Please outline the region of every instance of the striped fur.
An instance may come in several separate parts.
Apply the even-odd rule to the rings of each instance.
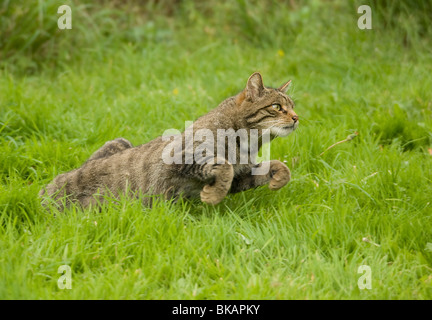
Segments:
[[[162,195],[168,198],[176,198],[180,196],[187,198],[200,198],[204,203],[215,204],[221,202],[228,192],[238,192],[268,184],[270,189],[277,190],[284,186],[290,179],[290,171],[286,165],[276,160],[270,161],[270,171],[262,175],[251,175],[251,170],[263,164],[255,165],[252,160],[245,164],[239,164],[240,145],[236,144],[236,163],[229,163],[227,154],[217,155],[216,144],[226,142],[214,141],[216,159],[213,163],[172,164],[165,163],[162,158],[162,152],[169,142],[159,137],[147,143],[134,148],[127,139],[119,138],[108,142],[94,153],[80,168],[59,175],[39,193],[44,200],[52,198],[61,210],[71,203],[78,203],[85,207],[103,202],[106,196],[116,197],[127,192],[133,197],[139,193],[151,195]],[[212,131],[216,140],[218,129],[250,130],[257,129],[261,133],[266,129],[271,129],[271,139],[289,134],[298,127],[298,118],[293,109],[295,103],[285,94],[289,82],[276,89],[264,87],[261,75],[255,72],[248,80],[245,89],[237,95],[226,99],[215,109],[193,122],[193,131],[206,128]],[[182,151],[183,161],[187,152],[194,152],[199,143],[195,141],[190,151],[185,148],[185,132],[182,132]],[[151,202],[146,200],[146,205]]]

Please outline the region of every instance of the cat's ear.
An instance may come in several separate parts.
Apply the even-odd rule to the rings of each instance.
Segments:
[[[246,88],[246,97],[251,100],[255,100],[263,94],[264,88],[262,77],[260,73],[259,72],[255,72],[249,77]]]
[[[291,83],[291,80],[290,80],[284,84],[280,87],[279,86],[278,90],[284,93],[285,94],[289,88]]]

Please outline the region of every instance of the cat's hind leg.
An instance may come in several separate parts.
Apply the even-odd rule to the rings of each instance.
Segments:
[[[133,146],[129,141],[123,138],[118,138],[114,140],[112,140],[107,142],[92,155],[87,161],[87,162],[98,159],[105,158],[129,148],[132,148]]]

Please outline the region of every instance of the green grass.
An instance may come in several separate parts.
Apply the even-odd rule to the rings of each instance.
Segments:
[[[17,50],[27,38],[18,36],[37,29],[20,23],[20,29],[10,35],[7,59],[1,61],[0,76],[0,299],[432,299],[432,94],[430,29],[415,29],[416,24],[396,23],[404,20],[396,15],[389,25],[385,9],[377,7],[372,30],[361,31],[357,27],[357,5],[347,5],[343,2],[302,1],[295,6],[267,6],[250,1],[198,6],[186,0],[172,12],[165,12],[159,7],[147,7],[144,15],[121,16],[117,7],[100,7],[94,26],[84,38],[76,34],[84,29],[78,17],[87,16],[82,5],[76,3],[74,29],[28,42],[25,50]],[[184,121],[195,119],[218,105],[223,99],[240,91],[253,71],[261,71],[266,85],[277,86],[290,79],[294,81],[291,91],[301,123],[298,130],[290,136],[276,140],[271,145],[271,158],[288,161],[293,180],[279,192],[272,192],[266,187],[230,196],[214,208],[194,200],[174,204],[159,201],[153,208],[143,208],[139,200],[121,199],[120,204],[108,203],[100,211],[71,209],[63,213],[43,211],[37,196],[39,189],[58,174],[76,168],[107,140],[124,136],[136,146],[156,137],[169,128],[184,129]],[[72,290],[60,290],[57,285],[58,267],[66,264],[72,268]],[[369,265],[372,271],[372,289],[360,290],[357,284],[360,265]],[[326,148],[357,131],[359,136],[320,155]],[[56,8],[57,2],[47,1],[49,7]],[[134,27],[126,21],[141,22]]]

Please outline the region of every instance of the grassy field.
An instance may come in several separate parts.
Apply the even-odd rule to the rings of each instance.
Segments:
[[[191,2],[154,1],[141,6],[118,2],[85,6],[79,2],[49,0],[26,6],[6,1],[0,4],[2,43],[0,85],[0,299],[432,299],[432,91],[431,28],[424,22],[425,7],[372,3],[373,30],[359,30],[357,24],[359,3],[308,1],[274,2],[240,1],[195,5]],[[222,100],[242,90],[250,73],[260,71],[267,86],[277,86],[292,78],[291,92],[301,124],[294,134],[274,141],[271,146],[271,158],[286,161],[292,172],[292,182],[276,193],[265,187],[230,196],[217,206],[207,206],[198,201],[185,201],[175,204],[160,202],[151,208],[143,208],[139,199],[106,204],[101,211],[72,209],[62,213],[47,213],[41,206],[37,195],[40,188],[58,174],[76,168],[106,141],[122,136],[138,146],[173,128],[183,130],[185,121],[193,120],[217,106]],[[73,30],[57,30],[57,6],[70,3],[73,13]],[[72,271],[72,290],[58,289],[59,266],[68,264]],[[372,289],[360,289],[358,268],[364,264],[371,269]],[[326,148],[358,131],[356,139],[338,145],[320,155]]]

